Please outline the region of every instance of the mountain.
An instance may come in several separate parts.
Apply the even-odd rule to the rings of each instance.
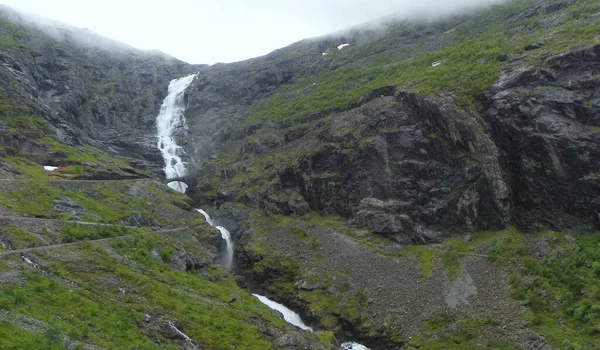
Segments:
[[[0,252],[2,320],[10,346],[19,347],[18,340],[87,347],[171,346],[213,348],[329,348],[339,340],[357,340],[373,349],[598,349],[599,235],[600,97],[600,4],[590,0],[513,0],[499,5],[430,22],[393,20],[299,42],[261,57],[237,63],[193,66],[156,52],[142,52],[83,30],[31,20],[6,8],[2,8],[0,105],[1,211],[6,224],[0,233],[6,252]],[[197,74],[183,94],[185,122],[174,134],[187,166],[187,196],[173,193],[164,185],[154,123],[171,79]],[[299,311],[317,333],[294,331],[253,299],[249,291],[262,293]],[[192,208],[203,208],[232,233],[235,249],[235,267],[231,273],[217,266],[224,248],[219,236]],[[113,329],[95,319],[108,317],[90,305],[114,310],[124,329]],[[74,310],[63,310],[67,293],[75,293]],[[27,250],[21,257],[12,250],[53,245],[57,248]],[[75,221],[104,224],[88,231]],[[59,166],[55,172],[44,172],[42,165]],[[170,326],[191,336],[189,343]],[[47,284],[61,291],[49,296]],[[210,308],[210,320],[201,311]]]

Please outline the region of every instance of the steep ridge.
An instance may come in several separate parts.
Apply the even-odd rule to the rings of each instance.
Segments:
[[[2,323],[28,337],[27,345],[73,342],[107,347],[111,343],[104,332],[87,342],[84,321],[71,327],[24,308],[23,299],[42,305],[52,299],[32,293],[60,281],[60,291],[68,291],[70,281],[82,287],[76,292],[87,298],[86,291],[111,290],[117,296],[107,302],[126,316],[124,305],[134,304],[138,323],[125,326],[146,344],[217,348],[326,348],[339,341],[356,340],[374,350],[414,348],[597,349],[598,250],[598,175],[600,128],[596,75],[599,55],[600,6],[596,0],[512,0],[503,5],[430,23],[396,21],[299,42],[260,58],[226,65],[192,66],[157,53],[146,53],[100,39],[81,29],[55,29],[51,34],[27,25],[23,16],[3,8],[0,32],[0,69],[6,78],[0,81],[0,142],[2,189],[0,215],[57,219],[44,225],[32,222],[0,231],[0,242],[7,251],[48,244],[51,248],[1,260],[2,304]],[[198,73],[182,95],[187,127],[178,129],[177,144],[183,147],[190,178],[189,201],[148,180],[134,180],[135,186],[114,188],[69,180],[163,177],[154,123],[170,80]],[[217,267],[218,232],[199,221],[193,207],[208,209],[232,232],[237,279]],[[255,302],[247,288],[293,308],[318,331],[312,336],[289,328]],[[98,229],[87,233],[68,221],[176,229],[181,220],[191,229],[173,238],[142,232]],[[190,315],[180,309],[187,297],[198,301]],[[118,346],[133,345],[128,335],[119,333]],[[213,320],[199,316],[202,308],[214,310]],[[43,172],[41,165],[59,166],[55,172]],[[74,240],[90,241],[79,246],[62,246]],[[103,241],[105,235],[134,237]],[[105,275],[117,275],[121,281],[104,281]],[[47,336],[57,332],[66,335],[60,340]],[[15,188],[14,178],[29,178]],[[29,271],[42,267],[42,276]]]
[[[530,104],[534,114],[525,118],[540,123],[532,116],[553,113],[580,128],[573,139],[582,138],[587,141],[576,157],[582,158],[597,141],[594,89],[592,74],[595,60],[593,45],[597,42],[595,17],[579,18],[581,10],[592,5],[585,1],[530,3],[512,1],[510,6],[498,7],[476,15],[455,18],[430,25],[392,25],[385,34],[369,30],[298,43],[262,58],[204,70],[193,83],[189,99],[190,150],[201,163],[214,158],[202,171],[196,199],[207,202],[235,201],[280,214],[305,213],[308,209],[324,213],[336,213],[365,223],[372,231],[396,236],[399,242],[426,240],[440,235],[436,232],[421,233],[420,227],[444,226],[445,233],[500,228],[509,223],[525,228],[533,227],[588,232],[600,225],[593,211],[595,186],[577,180],[592,174],[594,159],[572,166],[578,174],[557,173],[551,176],[531,177],[524,168],[512,169],[523,158],[533,159],[530,168],[560,168],[563,161],[552,145],[520,148],[542,150],[543,156],[521,155],[508,140],[519,138],[534,142],[520,123],[514,124],[516,107]],[[547,202],[543,216],[523,207]],[[497,128],[502,123],[515,125],[509,137]],[[441,74],[464,78],[453,87]],[[569,185],[555,187],[555,181],[573,184],[582,190],[574,193]],[[404,39],[401,46],[388,46],[394,36]],[[494,12],[496,20],[483,26],[482,19]],[[399,73],[417,64],[424,72]],[[549,192],[549,197],[532,199],[532,193]],[[531,192],[521,189],[525,177],[529,178]],[[335,44],[352,41],[352,46],[337,50]],[[578,27],[581,31],[570,44],[567,39]],[[553,121],[555,132],[566,129]],[[574,198],[568,205],[562,199],[570,195]],[[339,51],[323,57],[323,51]],[[535,90],[526,95],[518,89]],[[376,46],[380,52],[368,54]],[[526,98],[538,100],[529,104]]]
[[[53,140],[68,146],[90,145],[110,153],[135,158],[134,164],[136,168],[154,167],[160,163],[160,155],[152,141],[156,136],[155,122],[157,111],[166,95],[169,80],[192,72],[198,69],[159,52],[144,52],[120,43],[108,40],[85,29],[75,28],[31,15],[18,13],[2,5],[0,9],[1,36],[0,47],[0,68],[3,78],[0,83],[1,112],[5,119],[2,131],[2,142],[5,154],[28,153],[51,153],[59,147],[48,141]],[[25,117],[34,118],[43,125],[46,121],[50,128],[43,133],[49,140],[41,140],[30,135],[26,138],[13,131],[18,123],[28,124]],[[59,154],[45,156],[60,162],[61,158]],[[44,159],[33,159],[38,162]]]
[[[187,64],[158,52],[143,52],[98,36],[85,30],[18,13],[1,5],[0,11],[0,156],[0,348],[30,349],[99,348],[196,349],[238,348],[243,349],[330,349],[334,344],[331,337],[304,333],[288,325],[247,291],[239,287],[230,272],[220,267],[220,233],[206,224],[193,209],[188,198],[169,189],[165,184],[162,158],[158,146],[156,119],[171,80],[196,72],[200,67]]]
[[[600,227],[597,211],[598,107],[595,82],[600,8],[596,1],[520,1],[431,23],[388,23],[381,29],[356,29],[345,33],[303,41],[257,59],[203,69],[190,86],[187,113],[190,137],[186,149],[198,163],[198,185],[189,192],[197,206],[216,208],[237,243],[239,265],[249,284],[262,286],[270,298],[304,310],[311,322],[377,349],[435,344],[450,336],[467,349],[485,344],[489,347],[550,348],[572,341],[589,348],[595,334],[572,317],[574,305],[560,307],[546,300],[533,309],[522,289],[531,295],[550,293],[536,281],[553,255],[564,256],[562,243],[543,250],[551,239],[583,247],[586,237],[572,241],[565,234],[591,234]],[[524,323],[522,313],[535,312],[537,323]],[[547,312],[565,317],[558,322],[539,316]],[[474,338],[463,333],[466,323],[480,335]],[[573,298],[573,303],[590,303],[586,296]],[[581,283],[596,291],[597,285],[590,281]]]

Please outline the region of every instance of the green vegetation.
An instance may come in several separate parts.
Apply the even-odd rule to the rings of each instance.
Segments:
[[[61,228],[60,233],[64,238],[64,242],[69,242],[104,238],[117,237],[143,233],[145,231],[141,229],[137,229],[115,226],[94,226],[75,224],[68,224]]]
[[[548,246],[549,251],[542,258],[522,257],[523,267],[512,276],[513,295],[516,299],[524,302],[529,308],[529,321],[532,328],[542,332],[557,347],[565,349],[600,349],[600,279],[600,232],[590,236],[582,236],[574,238],[569,235],[551,232],[537,235],[534,244]]]
[[[10,190],[6,195],[0,196],[0,203],[16,213],[27,214],[40,217],[51,216],[57,216],[58,214],[51,211],[52,207],[52,201],[61,198],[61,194],[57,190],[46,183],[42,182],[34,182],[28,183],[25,186]]]
[[[363,126],[358,121],[343,123],[344,113],[336,113],[362,105],[364,97],[373,95],[375,89],[392,85],[398,89],[455,102],[464,112],[465,120],[479,115],[481,101],[485,93],[499,77],[501,70],[536,67],[539,72],[553,72],[548,60],[572,49],[581,49],[598,43],[599,22],[592,15],[600,11],[600,2],[589,0],[571,2],[568,7],[556,12],[548,13],[541,11],[530,16],[518,16],[528,7],[540,5],[538,0],[513,0],[505,4],[433,23],[394,24],[384,38],[374,35],[375,41],[370,43],[366,40],[355,43],[347,50],[333,52],[309,64],[311,69],[275,89],[265,98],[257,99],[237,126],[236,134],[240,139],[241,145],[250,144],[250,151],[232,143],[204,165],[198,184],[198,191],[205,200],[214,200],[221,191],[235,196],[235,200],[249,204],[258,201],[267,208],[279,199],[290,195],[282,190],[282,182],[297,174],[302,161],[331,147],[343,153],[369,146],[373,140],[378,140],[376,133]],[[284,146],[270,146],[263,140],[273,135],[298,141],[286,142]],[[462,160],[471,168],[478,168],[482,165],[468,153]],[[332,191],[336,190],[336,174],[331,174],[333,180],[327,184]],[[329,143],[328,133],[346,141]],[[427,136],[430,140],[439,136],[433,129]],[[456,259],[445,255],[446,266]],[[432,62],[440,61],[440,65],[432,68]]]
[[[40,116],[21,115],[9,117],[3,119],[2,121],[6,127],[6,131],[13,133],[18,134],[25,137],[30,140],[34,140],[43,138],[49,131],[49,128],[46,122]]]
[[[49,178],[48,172],[43,169],[43,166],[32,161],[21,157],[8,156],[5,159],[6,162],[10,164],[21,172],[26,178],[39,179],[41,180]]]
[[[0,48],[5,48],[3,49],[10,48],[17,48],[18,46],[18,44],[10,37],[6,35],[0,35]]]
[[[11,108],[10,104],[7,101],[6,97],[4,96],[0,93],[0,114],[3,114],[9,111]],[[0,73],[4,72],[2,71],[4,70],[0,70]]]
[[[4,237],[6,239],[10,241],[13,249],[20,249],[38,246],[45,244],[40,237],[28,231],[15,226],[9,225],[11,226],[0,227],[0,232]]]
[[[562,11],[569,15],[564,19],[557,18],[556,13],[541,15],[515,23],[509,23],[504,19],[535,3],[535,1],[512,1],[509,5],[484,10],[471,16],[457,26],[452,34],[444,34],[444,21],[439,25],[440,29],[422,42],[443,37],[450,43],[438,50],[429,51],[418,44],[406,48],[395,56],[389,55],[369,57],[368,48],[354,47],[356,58],[364,58],[358,62],[353,62],[351,58],[345,58],[346,53],[339,53],[325,57],[324,65],[339,61],[340,69],[324,70],[317,75],[304,77],[280,88],[270,97],[254,105],[249,118],[244,121],[242,127],[273,121],[300,121],[309,114],[313,115],[351,108],[357,105],[360,97],[379,87],[394,85],[428,96],[453,95],[461,107],[470,109],[477,108],[479,99],[498,77],[502,65],[501,56],[506,54],[523,55],[525,61],[543,66],[548,55],[557,55],[569,48],[598,42],[597,35],[600,24],[596,21],[588,21],[586,17],[600,10],[600,5],[594,1],[581,1]],[[545,43],[540,50],[525,51],[526,46],[541,42]],[[442,62],[439,66],[433,68],[431,62]],[[541,23],[552,23],[550,28]]]
[[[304,230],[295,227],[288,229],[288,234],[289,234],[293,235],[302,240],[308,243],[311,248],[316,248],[319,244],[318,239],[313,235],[312,235]]]
[[[510,350],[515,348],[515,345],[499,338],[491,329],[499,324],[495,321],[490,319],[483,319],[471,318],[469,319],[461,318],[447,311],[443,311],[433,317],[424,324],[421,334],[408,341],[409,349],[415,348],[429,350],[460,350],[481,349]]]
[[[420,278],[427,278],[431,276],[434,270],[436,260],[440,262],[450,280],[457,278],[462,272],[460,261],[464,256],[479,254],[487,257],[492,261],[506,267],[510,267],[520,262],[520,256],[527,254],[527,248],[522,234],[515,227],[509,227],[502,231],[473,233],[468,241],[457,238],[451,238],[444,241],[441,246],[422,246],[412,245],[404,246],[394,252],[390,252],[385,248],[393,243],[390,239],[380,236],[372,236],[367,238],[357,239],[367,247],[389,257],[405,258],[412,257],[418,264]]]
[[[222,273],[218,281],[213,282],[202,279],[194,272],[177,272],[150,256],[149,251],[157,247],[176,247],[185,241],[179,242],[156,235],[150,235],[141,239],[136,237],[118,240],[109,247],[88,244],[72,250],[70,254],[78,257],[76,264],[54,258],[55,254],[40,256],[40,260],[51,259],[53,263],[43,268],[58,275],[61,279],[47,277],[38,270],[26,268],[19,271],[25,281],[0,285],[0,307],[15,315],[23,315],[41,322],[46,330],[54,331],[36,334],[23,331],[9,332],[3,327],[2,344],[38,344],[31,348],[63,348],[68,344],[93,344],[105,348],[128,348],[133,346],[145,348],[179,348],[166,340],[166,334],[161,330],[169,320],[178,320],[184,332],[207,349],[220,349],[233,347],[248,349],[263,349],[272,347],[263,338],[254,318],[259,317],[277,327],[283,327],[283,321],[261,304],[247,292],[240,290],[231,276]],[[200,245],[185,246],[190,254],[204,254]],[[154,344],[150,338],[159,339],[162,345]],[[228,303],[235,297],[240,298],[235,303]],[[62,278],[75,283],[70,285]]]
[[[513,297],[528,307],[528,321],[531,328],[544,334],[553,345],[562,349],[599,349],[600,331],[598,327],[600,320],[600,283],[598,278],[600,271],[600,232],[590,236],[573,237],[569,235],[553,232],[539,234],[528,238],[513,228],[497,232],[482,232],[473,234],[471,240],[449,239],[442,244],[442,248],[420,247],[404,247],[397,256],[412,256],[419,262],[421,278],[430,275],[434,259],[439,258],[443,263],[446,271],[450,277],[462,257],[475,254],[486,256],[491,261],[512,272],[511,281]],[[431,319],[423,330],[428,332],[443,329],[447,332],[434,338],[422,336],[428,339],[419,349],[464,349],[479,348],[473,341],[477,332],[471,333],[478,328],[471,325],[457,328],[457,319],[449,314],[441,314]],[[508,349],[513,347],[495,340],[482,348]],[[536,245],[545,252],[542,258],[533,257],[530,248]]]

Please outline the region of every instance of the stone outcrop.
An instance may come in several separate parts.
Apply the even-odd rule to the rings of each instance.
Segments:
[[[163,160],[155,145],[156,136],[155,121],[159,108],[167,92],[169,80],[194,72],[199,68],[175,59],[159,52],[137,50],[124,44],[109,40],[87,30],[21,14],[3,6],[0,9],[1,36],[7,38],[0,47],[0,69],[4,77],[0,80],[0,92],[16,113],[42,116],[49,124],[58,141],[69,145],[90,144],[115,154],[137,158],[136,167],[157,167]],[[3,139],[3,143],[27,152],[24,140],[18,142]]]

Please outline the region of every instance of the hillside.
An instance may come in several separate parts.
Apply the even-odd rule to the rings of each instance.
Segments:
[[[146,349],[289,348],[330,348],[319,344],[316,335],[302,333],[287,324],[245,290],[240,288],[228,271],[219,267],[221,244],[219,232],[207,224],[202,216],[192,210],[189,198],[173,192],[161,182],[163,161],[156,145],[155,120],[170,80],[198,69],[161,53],[143,52],[83,30],[51,22],[31,22],[30,18],[3,7],[0,11],[0,133],[0,309],[0,349],[107,349],[142,348]],[[50,173],[42,166],[58,167]]]
[[[77,28],[31,20],[6,8],[0,8],[0,183],[0,243],[0,347],[13,348],[167,348],[310,349],[338,347],[340,341],[357,340],[372,349],[599,349],[600,216],[598,212],[600,153],[600,3],[590,0],[512,0],[504,4],[431,22],[394,20],[295,43],[262,57],[231,64],[193,66],[157,52],[143,52]],[[198,72],[183,96],[186,121],[174,137],[184,150],[190,188],[184,196],[164,186],[161,154],[156,148],[156,119],[170,80]],[[298,311],[316,333],[298,331],[259,303],[250,293],[261,293]],[[203,208],[232,233],[235,249],[233,271],[218,267],[225,243],[193,208]],[[43,171],[43,165],[58,166],[56,172]]]

